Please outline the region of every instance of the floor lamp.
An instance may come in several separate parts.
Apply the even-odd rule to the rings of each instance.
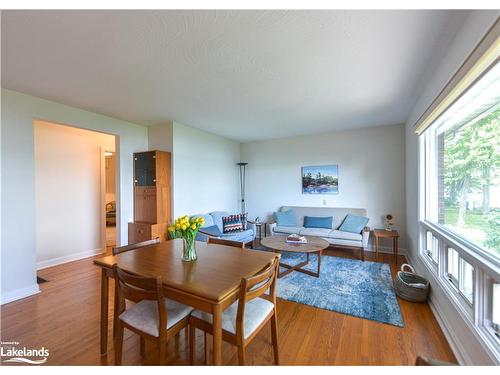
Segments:
[[[241,213],[244,214],[246,213],[245,197],[246,169],[246,165],[248,165],[248,163],[241,162],[236,164],[240,167],[240,183],[241,203]]]

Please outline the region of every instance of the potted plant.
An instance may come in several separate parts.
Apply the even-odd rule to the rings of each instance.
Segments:
[[[183,240],[183,249],[182,260],[187,262],[197,260],[196,247],[196,236],[199,229],[201,227],[204,225],[205,221],[203,217],[192,217],[191,219],[186,215],[176,219],[172,225],[168,227],[168,235],[169,239],[182,238]]]

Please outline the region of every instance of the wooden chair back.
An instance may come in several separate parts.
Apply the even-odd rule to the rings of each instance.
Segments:
[[[270,291],[269,296],[273,297],[275,295],[276,277],[278,273],[279,259],[275,258],[268,266],[259,273],[251,277],[245,278],[242,279],[241,287],[241,296],[244,297],[244,301],[247,302],[253,299],[261,296],[269,289]]]
[[[167,318],[162,285],[162,277],[152,278],[143,277],[134,275],[120,268],[116,263],[113,267],[113,272],[115,280],[118,302],[117,306],[118,310],[118,317],[126,308],[125,300],[129,300],[135,302],[145,300],[149,300],[156,301],[158,305],[159,319],[159,327],[166,327]]]
[[[261,297],[270,301],[276,306],[276,280],[278,272],[279,263],[279,259],[277,256],[268,266],[256,275],[242,279],[240,287],[240,298],[238,304],[238,308],[236,320],[236,329],[238,337],[243,337],[244,328],[243,326],[246,302],[250,301],[258,297]],[[268,289],[270,290],[269,294],[264,294]]]
[[[241,248],[245,248],[245,243],[231,240],[217,238],[215,237],[209,237],[207,243],[210,244],[217,244],[234,247]]]
[[[155,239],[145,241],[137,243],[119,247],[113,247],[112,250],[112,254],[115,255],[125,252],[129,251],[143,247],[153,245],[160,243],[160,239],[159,238],[155,238]]]

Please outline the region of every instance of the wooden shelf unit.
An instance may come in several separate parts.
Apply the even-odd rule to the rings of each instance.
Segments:
[[[129,244],[135,243],[159,237],[161,241],[165,240],[165,235],[168,224],[171,220],[171,154],[167,151],[153,151],[139,152],[133,154],[134,164],[134,222],[129,223],[128,228],[128,240]]]

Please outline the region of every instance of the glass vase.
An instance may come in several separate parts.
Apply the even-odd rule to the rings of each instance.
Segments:
[[[195,238],[183,238],[183,250],[182,261],[188,262],[193,261],[197,259],[196,248],[196,243]]]

